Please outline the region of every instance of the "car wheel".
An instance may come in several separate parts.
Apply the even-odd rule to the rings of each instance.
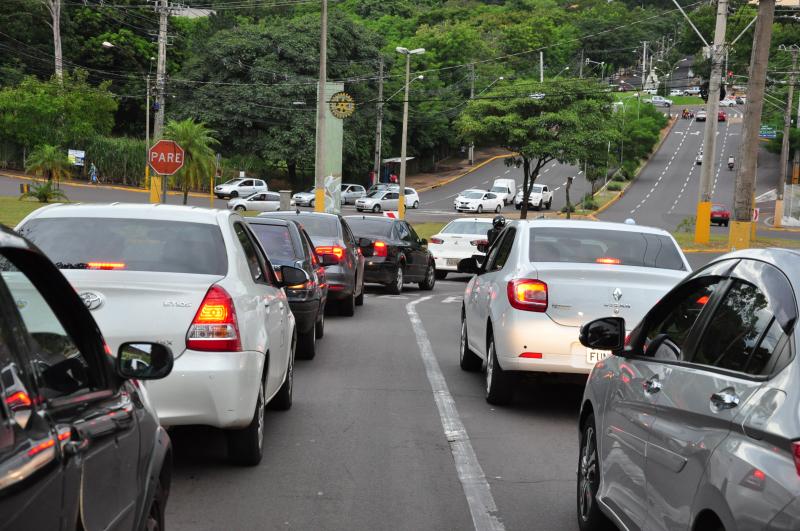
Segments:
[[[289,354],[289,358],[286,377],[284,382],[277,393],[269,404],[269,409],[285,411],[290,409],[292,405],[293,385],[293,373],[295,356],[297,344],[297,339],[296,334],[293,336],[291,349]]]
[[[252,421],[245,429],[228,430],[228,452],[230,460],[236,464],[246,466],[254,466],[260,464],[263,454],[264,411],[265,407],[265,379],[262,375]]]
[[[460,349],[459,356],[460,360],[459,361],[461,369],[465,371],[472,372],[479,371],[482,365],[482,360],[469,348],[468,343],[466,320],[464,312],[462,308]]]
[[[375,213],[379,213],[381,210],[381,206],[378,204],[377,204],[372,208],[372,212]]]
[[[165,528],[165,519],[164,515],[166,502],[164,489],[160,479],[159,479],[156,486],[156,491],[148,513],[145,528],[149,531],[163,531]]]
[[[476,208],[476,213],[480,214],[481,213],[483,212],[483,208],[482,205],[478,205],[477,210]]]
[[[598,458],[594,415],[590,414],[585,421],[581,431],[577,488],[577,507],[579,527],[582,531],[596,531],[610,529],[615,529],[607,517],[600,510],[596,497],[600,482],[600,469]]]
[[[437,270],[436,269],[435,274],[437,280],[443,280],[447,277],[448,273],[448,271],[444,270]]]
[[[325,311],[324,307],[319,309],[317,322],[315,324],[315,332],[318,339],[322,338],[324,335],[325,315]]]
[[[355,285],[354,290],[348,298],[340,302],[340,315],[350,317],[355,314]]]
[[[498,204],[495,209],[495,213],[497,213],[501,212],[502,206]]]
[[[315,205],[315,199],[311,199],[308,204],[308,206],[313,208]]]
[[[235,211],[240,212],[244,211],[247,209],[242,205],[237,205],[234,209]]]
[[[490,335],[488,342],[487,349],[486,386],[486,401],[491,404],[496,405],[506,405],[511,401],[513,393],[512,383],[510,375],[500,367],[497,358],[493,336]]]
[[[536,208],[537,212],[538,211],[542,210],[543,204],[544,203],[540,200]]]
[[[355,299],[355,305],[358,306],[363,306],[364,302],[364,285],[362,280],[360,293]]]
[[[404,279],[404,267],[402,263],[398,265],[398,266],[395,278],[391,283],[387,285],[387,289],[389,293],[397,295],[401,293],[403,289]]]
[[[215,194],[218,199],[224,199],[225,196],[221,194]]]
[[[552,199],[550,199],[546,204],[546,209],[549,210],[551,209]]]
[[[435,285],[436,277],[435,266],[433,262],[430,262],[427,268],[424,280],[418,284],[420,289],[426,291],[433,290]]]
[[[310,360],[314,358],[316,353],[316,326],[312,326],[309,331],[302,334],[298,334],[298,343],[297,347],[298,351],[297,356],[300,359]]]
[[[418,209],[419,207],[419,201],[415,201],[412,206],[413,209]]]
[[[230,194],[230,196],[233,200],[233,198],[237,198],[239,194],[238,193],[237,191],[232,191]]]

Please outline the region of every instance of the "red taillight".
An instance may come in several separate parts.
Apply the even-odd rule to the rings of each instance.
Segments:
[[[512,307],[521,310],[539,312],[546,312],[548,305],[548,289],[546,283],[538,280],[530,279],[516,279],[509,281],[507,288],[507,293],[509,301]]]
[[[126,268],[126,264],[121,262],[87,262],[87,269],[100,270],[118,270]]]
[[[345,250],[343,247],[337,246],[320,246],[315,249],[318,255],[329,255],[333,256],[336,262],[341,262],[344,256]]]
[[[203,351],[241,351],[241,345],[237,321],[232,298],[223,288],[214,284],[207,293],[196,314],[187,334],[186,343],[188,349]]]
[[[29,457],[33,457],[43,451],[55,446],[55,439],[52,438],[45,441],[34,446],[28,450],[27,454]]]
[[[382,241],[375,241],[373,245],[373,256],[378,257],[388,257],[388,251],[387,244]]]
[[[596,259],[596,263],[602,264],[613,265],[617,265],[621,264],[621,260],[616,258],[606,257],[601,257]]]
[[[530,352],[524,352],[519,355],[520,358],[537,359],[542,359],[542,353]]]
[[[479,239],[481,240],[474,240],[470,241],[471,246],[476,246],[481,245],[488,246],[489,244],[488,240],[484,239]]]
[[[705,295],[706,296],[701,296],[701,297],[697,299],[696,303],[700,305],[704,305],[707,304],[709,300],[709,296]]]
[[[793,455],[797,473],[800,475],[800,441],[794,441],[792,447],[793,445]]]
[[[27,407],[32,405],[32,401],[26,392],[22,391],[19,391],[11,395],[6,398],[6,402],[12,411],[16,407]]]
[[[444,240],[440,238],[432,237],[431,237],[429,241],[429,243],[434,244],[443,244],[444,242]]]

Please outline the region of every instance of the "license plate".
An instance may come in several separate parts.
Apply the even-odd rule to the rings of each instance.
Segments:
[[[599,350],[587,349],[586,360],[588,364],[594,364],[605,359],[611,355],[610,351]]]
[[[446,264],[449,266],[457,266],[460,261],[460,259],[456,258],[449,258],[446,260]]]

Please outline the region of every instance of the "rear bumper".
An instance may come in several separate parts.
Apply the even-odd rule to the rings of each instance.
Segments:
[[[397,264],[392,262],[380,261],[371,261],[367,260],[365,264],[364,275],[365,282],[372,283],[389,284],[393,281],[397,273]]]
[[[341,265],[333,265],[325,268],[326,274],[326,281],[328,285],[328,300],[341,300],[350,297],[354,291],[353,278]]]
[[[252,421],[266,356],[258,352],[202,352],[187,350],[175,361],[172,373],[163,380],[149,381],[145,383],[150,400],[158,415],[160,423],[164,426],[193,425],[204,425],[220,428],[244,428]]]
[[[452,251],[442,252],[437,252],[433,249],[432,252],[435,262],[435,267],[437,270],[448,271],[457,271],[458,261],[471,257],[475,254],[481,254],[476,249],[474,253],[466,252],[461,253]]]

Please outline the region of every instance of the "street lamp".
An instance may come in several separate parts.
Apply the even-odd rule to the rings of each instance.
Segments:
[[[411,82],[410,77],[410,59],[411,55],[420,55],[425,53],[425,49],[421,48],[410,50],[404,47],[397,47],[396,52],[406,56],[405,73],[405,84],[404,88],[405,92],[403,111],[402,133],[401,140],[401,157],[399,183],[398,218],[403,220],[405,216],[405,192],[406,170],[407,139],[408,127],[409,86]]]
[[[554,76],[554,79],[559,77],[560,75],[566,71],[570,70],[570,68],[571,67],[567,66],[559,72]]]
[[[103,41],[101,44],[101,46],[107,49],[114,48],[115,46],[114,44],[108,41]]]

